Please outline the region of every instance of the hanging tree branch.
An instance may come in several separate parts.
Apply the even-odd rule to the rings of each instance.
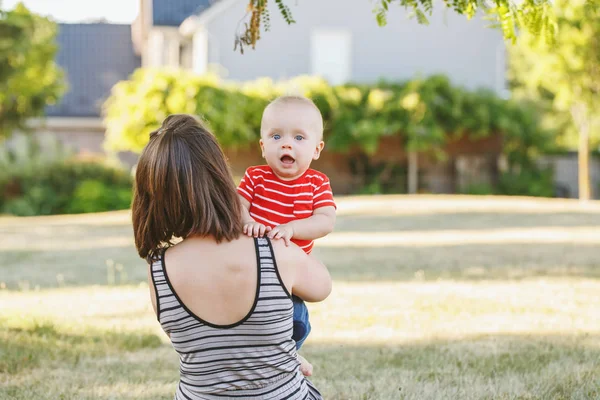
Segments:
[[[250,16],[250,24],[246,23],[244,32],[240,35],[236,35],[234,49],[235,50],[239,47],[241,53],[243,54],[244,46],[251,46],[255,50],[256,42],[260,39],[261,27],[261,20],[264,27],[265,31],[269,31],[270,27],[270,15],[267,6],[268,0],[249,0],[247,11]],[[290,10],[283,0],[274,0],[279,9],[279,10],[285,21],[289,24],[295,23]]]
[[[445,7],[469,19],[473,17],[480,11],[486,13],[488,18],[492,21],[494,26],[501,29],[505,39],[514,42],[516,38],[517,29],[524,29],[533,34],[544,38],[549,42],[553,41],[556,31],[556,27],[553,9],[553,0],[522,0],[518,1],[510,0],[442,0]],[[247,10],[250,17],[249,23],[244,23],[244,29],[242,33],[236,34],[235,43],[235,49],[239,48],[243,54],[244,46],[250,46],[254,49],[261,36],[261,28],[268,32],[270,25],[270,18],[268,10],[268,0],[248,0]],[[377,23],[381,26],[385,26],[388,22],[388,15],[389,9],[393,4],[404,8],[421,24],[428,24],[434,8],[434,0],[376,0],[373,11]],[[278,8],[281,15],[288,24],[295,23],[290,8],[285,4],[287,0],[273,0]],[[587,0],[586,6],[592,8],[598,8],[600,0]]]

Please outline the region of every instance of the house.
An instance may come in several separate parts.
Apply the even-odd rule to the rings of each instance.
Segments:
[[[104,130],[101,119],[101,105],[116,82],[126,78],[138,67],[155,67],[166,66],[184,68],[203,73],[215,68],[228,79],[242,81],[267,76],[278,80],[302,74],[318,74],[335,84],[347,82],[375,82],[379,80],[399,80],[439,73],[448,75],[452,81],[470,88],[484,87],[492,89],[501,94],[505,94],[505,49],[501,33],[486,26],[487,22],[477,19],[467,22],[464,17],[439,6],[428,26],[419,25],[402,7],[390,7],[387,27],[379,27],[372,12],[373,3],[366,0],[304,0],[300,2],[288,2],[296,24],[287,25],[271,1],[270,31],[264,32],[255,50],[246,50],[243,55],[233,49],[235,35],[241,31],[248,0],[140,0],[140,13],[132,25],[94,24],[61,24],[58,39],[59,49],[58,62],[66,71],[70,89],[61,103],[48,109],[48,118],[40,130],[52,131],[81,151],[101,152]],[[451,162],[442,166],[419,159],[424,189],[436,192],[452,192],[474,180],[493,180],[496,162],[501,151],[501,141],[492,140],[480,145],[465,143],[453,144]],[[337,175],[337,193],[353,190],[356,186],[344,156],[333,156],[320,160],[318,167]],[[232,156],[234,173],[239,173],[249,164],[261,161],[256,147]],[[401,159],[412,165],[411,184],[414,188],[416,180],[415,159],[411,159],[399,148],[391,152],[386,148],[381,157]],[[467,165],[486,166],[488,175],[467,179],[462,171]],[[135,162],[134,155],[126,155],[121,158],[131,164]]]
[[[126,79],[141,63],[140,57],[136,56],[133,49],[130,26],[104,23],[85,24],[60,24],[57,37],[58,49],[56,60],[64,71],[68,89],[59,104],[46,108],[46,118],[33,121],[37,133],[52,133],[75,150],[85,153],[101,153],[105,130],[101,116],[103,102],[109,96],[111,89],[118,81]],[[124,155],[125,160],[133,161],[133,156]]]
[[[140,16],[134,25],[143,66],[169,65],[192,69],[200,74],[215,66],[229,79],[241,81],[267,76],[277,80],[304,74],[322,75],[334,84],[348,82],[374,82],[381,79],[392,80],[410,79],[418,75],[446,74],[453,82],[471,88],[486,87],[505,95],[506,87],[505,70],[506,66],[505,47],[500,31],[488,28],[489,23],[478,17],[470,21],[439,4],[428,26],[420,25],[401,7],[390,7],[387,26],[379,27],[372,12],[374,3],[367,0],[308,0],[287,2],[297,23],[288,26],[270,0],[270,30],[263,33],[255,50],[243,52],[233,51],[235,34],[241,33],[248,0],[181,0],[177,1],[155,0],[142,0],[140,4]],[[172,8],[169,19],[164,16],[166,3]]]
[[[132,24],[132,37],[136,54],[140,56],[144,67],[156,67],[165,66],[190,68],[192,64],[192,56],[193,48],[191,40],[182,36],[179,31],[180,26],[188,17],[201,13],[211,7],[218,0],[139,0],[140,11],[137,18]]]
[[[78,152],[95,154],[102,153],[105,129],[102,119],[102,105],[109,95],[112,88],[117,82],[127,79],[144,62],[144,66],[185,66],[185,57],[179,58],[179,46],[186,42],[178,32],[179,26],[186,18],[201,10],[201,5],[211,3],[197,0],[182,0],[172,1],[162,0],[148,1],[142,0],[141,9],[145,11],[139,15],[132,25],[112,24],[103,22],[74,24],[64,23],[59,24],[57,39],[58,50],[56,60],[65,73],[67,90],[60,103],[46,109],[46,118],[33,120],[31,124],[38,134],[50,133],[56,136],[64,143]],[[130,165],[134,164],[137,157],[132,154],[119,154],[121,160]],[[149,51],[160,44],[162,52]],[[174,59],[164,58],[168,54],[176,55]]]

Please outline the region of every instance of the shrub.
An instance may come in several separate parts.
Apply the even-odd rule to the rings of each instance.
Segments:
[[[472,184],[461,190],[461,194],[474,195],[490,195],[497,194],[495,189],[491,184],[483,183],[477,184]]]
[[[147,142],[150,132],[158,128],[165,117],[172,113],[191,113],[205,118],[222,145],[227,148],[244,147],[259,140],[261,114],[268,100],[285,93],[299,93],[313,99],[322,112],[325,124],[325,138],[328,150],[349,154],[348,160],[360,158],[357,181],[363,182],[363,190],[369,192],[403,190],[404,182],[394,189],[385,182],[387,172],[380,177],[374,175],[381,161],[375,157],[383,137],[398,136],[405,151],[415,151],[443,156],[445,145],[462,137],[478,139],[493,135],[502,135],[504,142],[504,151],[510,167],[535,170],[533,159],[545,150],[552,141],[548,133],[540,128],[536,112],[531,105],[503,99],[488,90],[468,90],[460,86],[452,85],[448,78],[440,75],[400,82],[382,82],[372,85],[349,84],[340,86],[331,86],[325,81],[315,77],[303,76],[280,82],[265,78],[240,84],[221,80],[215,75],[198,76],[188,71],[174,70],[138,69],[130,80],[117,83],[105,105],[107,132],[105,145],[111,150],[140,152]],[[528,185],[518,186],[528,190]]]
[[[74,192],[73,197],[67,209],[68,213],[85,213],[125,209],[130,206],[132,198],[132,192],[129,186],[121,188],[113,189],[107,186],[105,182],[97,179],[86,179],[77,185]]]
[[[39,138],[27,137],[16,141],[14,146],[4,149],[0,158],[0,212],[21,216],[42,215],[104,211],[128,208],[131,200],[132,178],[126,170],[97,161],[84,161],[76,159],[55,142],[51,147],[41,145]]]
[[[500,177],[497,190],[497,194],[510,195],[521,195],[543,197],[554,197],[555,191],[553,178],[554,174],[552,169],[529,168],[518,171],[510,171],[503,173]]]

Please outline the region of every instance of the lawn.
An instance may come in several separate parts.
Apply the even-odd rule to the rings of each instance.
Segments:
[[[336,232],[318,242],[315,253],[328,264],[334,278],[334,292],[324,303],[310,305],[313,331],[302,352],[315,364],[314,382],[327,399],[600,399],[600,204],[570,201],[447,196],[340,198]],[[172,399],[178,376],[178,360],[150,310],[145,265],[135,254],[127,211],[89,215],[23,218],[0,217],[0,399]]]

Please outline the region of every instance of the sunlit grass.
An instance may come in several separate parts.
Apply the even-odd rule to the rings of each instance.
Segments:
[[[114,331],[98,330],[84,325],[77,328],[66,329],[52,322],[24,321],[21,325],[14,321],[3,321],[4,326],[0,330],[0,373],[5,373],[11,375],[40,366],[44,362],[57,362],[77,365],[82,357],[118,355],[123,352],[134,351],[145,348],[155,348],[161,344],[159,337],[153,334],[132,333],[121,331]]]
[[[600,282],[593,280],[534,280],[517,282],[481,282],[473,284],[456,282],[370,283],[336,283],[333,294],[326,302],[310,305],[313,332],[303,351],[316,365],[315,381],[330,399],[452,398],[438,395],[460,393],[466,398],[489,398],[491,391],[515,395],[529,387],[534,399],[556,388],[559,383],[569,390],[595,392],[600,386],[595,378],[600,371]],[[68,398],[143,398],[170,398],[177,376],[176,356],[160,331],[147,301],[148,287],[86,287],[22,293],[2,292],[0,302],[10,311],[3,313],[2,348],[12,366],[0,374],[10,385],[13,394],[25,399],[32,392],[44,398],[43,391],[31,392],[38,385]],[[80,383],[67,388],[50,383],[62,376]],[[396,397],[392,384],[402,388],[403,397]],[[14,386],[19,382],[23,384],[21,392]],[[164,343],[159,349],[153,349],[159,341]],[[28,361],[17,366],[21,357]],[[68,375],[74,366],[78,373]],[[115,368],[125,375],[114,374]],[[40,375],[49,380],[37,380]],[[147,375],[139,375],[140,368]]]
[[[600,399],[600,206],[593,202],[583,206],[576,202],[501,198],[482,201],[469,197],[427,197],[348,198],[341,201],[337,232],[319,243],[316,254],[329,265],[335,280],[333,293],[325,302],[310,305],[313,332],[301,352],[315,364],[314,382],[329,400],[359,399]],[[149,302],[145,266],[132,249],[128,212],[79,216],[16,218],[0,218],[0,362],[0,399],[172,399],[178,376],[178,358],[158,325]]]
[[[452,339],[493,334],[600,334],[600,281],[584,279],[531,279],[515,282],[482,281],[473,283],[444,281],[400,283],[393,282],[349,283],[335,282],[333,294],[324,302],[310,305],[312,323],[315,328],[309,340],[313,343],[390,344],[394,345],[426,340]],[[163,337],[149,305],[147,285],[137,287],[86,287],[57,290],[18,292],[0,292],[0,302],[5,307],[2,313],[5,327],[22,326],[29,321],[52,321],[66,330],[76,332],[81,327],[99,330],[113,330],[151,333]]]

